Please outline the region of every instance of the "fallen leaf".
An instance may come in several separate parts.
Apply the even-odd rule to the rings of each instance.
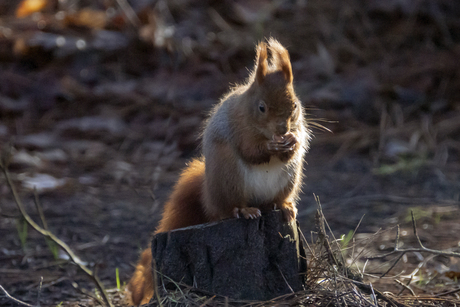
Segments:
[[[449,271],[444,273],[446,277],[447,277],[453,280],[457,280],[460,279],[460,272],[453,271]]]
[[[84,8],[74,14],[68,15],[65,20],[68,25],[72,25],[76,26],[85,27],[92,29],[102,29],[106,26],[107,22],[107,15],[105,11],[99,10],[95,10],[88,8]]]
[[[54,190],[62,187],[68,183],[68,180],[64,178],[59,179],[47,174],[36,174],[30,177],[26,176],[22,181],[22,186],[30,190],[36,190],[38,194],[45,192]]]
[[[48,1],[44,0],[23,0],[18,7],[16,11],[16,17],[21,18],[27,17],[28,16],[36,12],[38,12],[42,10],[46,7]]]
[[[459,280],[460,278],[460,260],[456,257],[448,257],[450,258],[450,262],[448,266],[444,268],[446,269],[444,270],[438,270],[439,272],[444,273],[445,276],[453,280]]]

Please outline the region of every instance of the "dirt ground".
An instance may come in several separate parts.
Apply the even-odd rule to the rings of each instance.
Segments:
[[[141,249],[145,248],[161,214],[161,208],[181,170],[190,158],[199,155],[199,131],[208,111],[231,84],[242,82],[253,65],[255,44],[266,37],[275,36],[290,50],[296,90],[304,105],[314,135],[305,165],[306,177],[297,217],[308,241],[314,240],[316,203],[314,195],[319,197],[326,218],[335,236],[345,242],[360,224],[347,252],[351,266],[367,267],[365,280],[381,290],[409,294],[409,290],[394,280],[401,281],[419,295],[439,295],[452,290],[446,297],[458,299],[460,263],[458,258],[419,252],[407,253],[384,278],[376,278],[390,268],[395,255],[366,262],[366,257],[390,252],[395,245],[396,225],[401,227],[400,248],[418,247],[412,228],[410,211],[414,212],[421,241],[427,248],[460,252],[460,2],[448,0],[361,1],[357,0],[264,1],[133,0],[121,7],[114,1],[49,1],[39,8],[28,7],[26,1],[0,3],[0,144],[2,155],[11,150],[12,157],[9,169],[15,186],[31,217],[40,224],[33,191],[35,185],[49,230],[70,246],[83,262],[96,271],[116,303],[120,305],[122,294],[117,289],[116,270],[122,287],[129,279]],[[26,224],[15,204],[10,188],[2,173],[0,181],[0,283],[12,296],[29,303],[43,306],[70,305],[90,306],[97,303],[88,297],[94,294],[94,284],[56,248]],[[0,306],[20,306],[1,294]]]

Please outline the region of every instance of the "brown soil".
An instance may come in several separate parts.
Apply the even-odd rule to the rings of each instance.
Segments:
[[[410,219],[410,209],[415,214],[421,242],[429,248],[458,251],[460,244],[460,46],[460,3],[451,0],[393,1],[325,0],[271,2],[262,0],[240,1],[129,1],[138,16],[131,22],[122,8],[106,6],[105,1],[79,1],[75,8],[50,0],[41,12],[22,19],[15,16],[16,4],[0,4],[0,148],[12,148],[11,176],[30,215],[38,222],[40,218],[35,207],[31,187],[37,183],[40,201],[50,230],[69,245],[88,266],[94,269],[107,288],[115,289],[117,268],[122,284],[128,281],[140,251],[146,246],[161,214],[161,208],[181,169],[190,158],[199,154],[198,136],[202,122],[210,108],[227,89],[230,83],[241,82],[252,65],[255,42],[271,35],[278,38],[290,51],[297,91],[309,113],[310,122],[324,125],[334,133],[311,126],[315,136],[306,159],[306,176],[298,219],[307,239],[314,238],[316,202],[313,193],[319,197],[327,220],[337,238],[354,230],[364,215],[355,237],[358,242],[348,256],[362,266],[366,256],[387,252],[394,247],[396,225],[400,225],[403,247],[417,246]],[[0,175],[0,284],[14,297],[36,305],[39,292],[41,306],[73,302],[86,306],[95,304],[84,292],[94,292],[94,284],[59,252],[54,256],[44,239],[30,228],[26,229],[4,177]],[[382,291],[400,292],[403,288],[394,279],[407,283],[415,268],[422,263],[409,286],[418,294],[431,295],[459,288],[460,267],[456,258],[441,256],[430,259],[430,253],[408,253],[388,275],[391,279],[365,278]],[[377,275],[386,271],[392,263],[389,258],[369,261],[366,272]],[[17,306],[0,294],[0,305]],[[121,293],[111,290],[115,303],[120,304]],[[453,280],[444,275],[453,271]]]

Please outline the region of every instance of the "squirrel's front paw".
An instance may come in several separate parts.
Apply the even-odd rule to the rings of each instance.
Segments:
[[[274,154],[279,153],[286,153],[294,151],[296,147],[297,141],[295,135],[291,133],[287,133],[286,135],[282,136],[274,136],[272,140],[268,141],[267,145],[267,149],[272,153]]]
[[[234,217],[239,218],[241,213],[246,219],[253,219],[257,218],[261,216],[261,212],[258,208],[252,207],[241,208],[235,207],[233,211],[233,213]]]

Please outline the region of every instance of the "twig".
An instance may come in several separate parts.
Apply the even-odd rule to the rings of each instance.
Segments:
[[[8,293],[3,287],[3,286],[0,285],[0,289],[4,292],[6,297],[15,302],[21,305],[29,307],[39,307],[39,305],[35,306],[24,302],[20,300],[15,298]]]
[[[437,297],[453,294],[459,292],[460,292],[460,288],[459,288],[449,291],[441,293],[435,295],[435,297]]]
[[[202,304],[198,307],[203,307],[207,306],[207,304],[211,302],[216,296],[215,294],[214,296],[213,296],[208,299]]]
[[[460,257],[460,253],[454,252],[435,250],[423,247],[421,248],[415,248],[399,249],[399,248],[383,255],[382,255],[367,257],[367,259],[378,259],[385,258],[385,257],[399,252],[403,253],[412,252],[426,252],[438,255],[441,255],[449,257]]]
[[[403,289],[398,293],[398,296],[406,289],[411,292],[411,295],[415,297],[416,297],[416,294],[415,293],[409,285],[412,279],[412,275],[411,278],[407,284],[405,284],[399,280],[395,279],[395,282],[401,285],[402,287],[403,285]]]
[[[40,301],[42,289],[43,283],[43,276],[41,276],[40,279],[39,287],[37,295],[37,305],[40,306]]]
[[[292,292],[290,293],[295,293],[291,286],[289,284],[280,268],[278,264],[276,264],[277,268],[286,284],[290,290]]]
[[[369,294],[373,293],[373,294],[376,298],[381,299],[388,303],[392,306],[403,307],[407,307],[407,305],[400,303],[393,299],[383,294],[383,293],[376,289],[364,283],[357,281],[353,280],[349,280],[357,286],[362,290],[365,291]]]
[[[318,258],[314,253],[311,247],[307,241],[303,233],[300,229],[299,227],[299,232],[303,243],[306,245],[310,252],[312,257],[316,260],[318,260]]]
[[[398,247],[399,243],[399,225],[397,231],[395,242],[395,246],[393,251],[386,253],[382,255],[367,257],[367,259],[381,259],[394,254],[399,253],[403,253],[399,256],[397,262],[405,253],[412,252],[426,252],[431,253],[437,255],[441,255],[449,257],[460,257],[460,253],[456,252],[453,252],[436,250],[424,247],[417,232],[416,224],[413,212],[411,210],[412,222],[414,234],[420,247],[421,248],[413,248],[401,249]]]
[[[74,263],[85,273],[93,280],[101,294],[105,302],[108,306],[113,307],[113,306],[109,299],[105,289],[98,277],[89,269],[81,263],[81,261],[74,253],[67,244],[58,238],[51,232],[42,228],[29,216],[24,207],[19,197],[10,177],[9,173],[7,169],[8,165],[8,161],[4,158],[0,163],[0,167],[4,174],[7,182],[12,192],[16,204],[27,223],[38,232],[45,237],[53,241],[66,252],[70,259]]]
[[[133,9],[126,0],[116,0],[120,8],[121,8],[128,19],[135,28],[139,28],[141,26],[141,22],[139,18]]]
[[[157,274],[157,270],[156,263],[155,259],[152,259],[153,269],[153,280],[154,292],[158,303],[160,307],[164,307],[162,305],[161,298],[159,294],[158,283]]]
[[[369,282],[369,286],[371,291],[371,296],[373,305],[377,305],[377,307],[378,307],[378,300],[375,293],[374,289],[371,282],[370,284]]]
[[[48,226],[44,215],[42,207],[40,204],[40,203],[37,191],[35,185],[34,188],[34,201],[36,208],[38,212],[43,225],[43,228],[46,230],[48,230]]]
[[[414,234],[420,247],[421,248],[415,248],[399,249],[400,232],[400,228],[398,224],[397,231],[395,241],[395,245],[392,252],[386,253],[382,255],[367,257],[368,260],[381,259],[394,254],[400,253],[396,259],[393,263],[380,277],[381,278],[385,277],[396,265],[406,253],[411,252],[427,252],[435,255],[439,255],[456,257],[460,257],[460,253],[435,250],[427,248],[423,245],[421,241],[417,231],[416,222],[414,216],[413,211],[411,211],[412,225]],[[416,294],[408,286],[414,275],[413,273],[409,282],[406,287],[406,285],[400,284],[410,290],[413,296]],[[425,262],[418,266],[420,268]],[[403,292],[401,291],[399,295]],[[396,280],[396,282],[400,282]]]
[[[413,212],[411,209],[411,217],[412,221],[413,229],[414,234],[421,248],[426,249],[423,245],[421,241],[419,236],[418,235],[416,224],[416,223]],[[459,255],[460,257],[460,252]]]
[[[402,289],[401,290],[397,295],[398,296],[400,296],[404,291],[406,287],[406,290],[408,286],[411,291],[411,288],[409,286],[413,279],[414,275],[411,274],[410,277],[409,281],[405,284],[405,288],[404,285],[402,284],[400,285],[403,285],[404,288]],[[401,283],[403,282],[398,281],[396,281]],[[414,295],[415,297],[415,294]]]
[[[357,231],[364,218],[365,214],[363,214],[355,228],[352,234],[352,237],[350,238],[354,238]]]
[[[91,292],[86,289],[80,287],[76,282],[71,282],[72,286],[78,291],[84,295],[90,298],[95,300],[96,301],[101,305],[105,304],[104,303],[97,295]]]
[[[327,238],[327,236],[325,228],[325,219],[323,214],[321,205],[319,199],[320,198],[315,195],[314,196],[318,206],[316,218],[316,226],[318,229],[318,237],[320,244],[321,245],[325,247],[329,260],[330,263],[339,267],[341,267],[340,263],[339,262],[336,258],[333,252],[329,242]]]
[[[354,230],[351,237],[351,240],[353,240],[352,248],[352,252],[351,259],[353,259],[352,263],[350,264],[350,268],[353,265],[358,258],[356,256],[356,258],[354,257],[355,247],[355,235],[365,215],[366,214],[363,214],[360,220]],[[360,274],[362,275],[361,272]],[[359,271],[359,268],[358,269]]]
[[[403,253],[399,255],[394,262],[388,269],[385,273],[384,273],[379,277],[381,278],[385,277],[396,265],[401,259],[405,254],[406,253]]]
[[[369,240],[364,246],[360,252],[355,256],[351,264],[350,263],[350,268],[363,254],[367,254],[369,251],[365,249],[373,242],[373,238],[375,238],[381,231],[381,229],[380,229],[372,235],[371,238],[366,238],[366,240]],[[363,266],[363,271],[361,275],[364,275],[364,270],[368,262],[368,259],[366,259],[366,263],[364,267]]]

